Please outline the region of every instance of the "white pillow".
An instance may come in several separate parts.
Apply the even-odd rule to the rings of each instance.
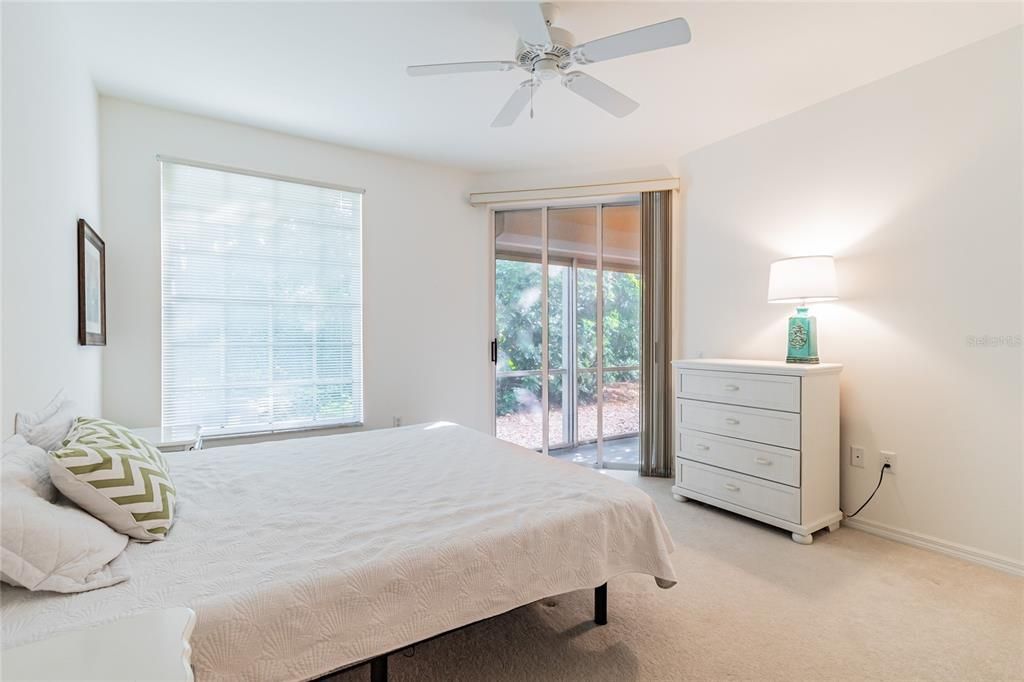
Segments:
[[[56,503],[47,494],[53,485],[39,480],[40,464],[45,472],[49,458],[42,449],[28,444],[20,435],[4,440],[0,471],[0,579],[9,584],[39,590],[67,593],[87,591],[119,583],[128,578],[126,561],[117,561],[129,540],[85,512],[67,503]]]
[[[58,496],[58,491],[52,481],[49,471],[49,456],[39,448],[30,446],[21,435],[12,435],[3,442],[2,459],[0,459],[0,474],[5,481],[19,481],[36,492],[39,496],[48,501],[55,501]]]
[[[75,402],[66,398],[62,388],[54,397],[46,407],[34,413],[18,412],[15,417],[15,432],[23,437],[30,444],[47,451],[58,449],[70,430],[73,422],[78,415],[78,407]]]

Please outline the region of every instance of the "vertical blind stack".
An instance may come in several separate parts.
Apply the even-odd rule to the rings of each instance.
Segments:
[[[208,435],[258,432],[359,423],[363,419],[361,192],[162,160],[162,421],[165,426],[200,424]]]
[[[673,396],[670,351],[672,345],[671,260],[671,191],[644,191],[641,196],[641,276],[643,293],[641,323],[641,372],[640,475],[668,477],[673,475],[674,456],[673,439]]]

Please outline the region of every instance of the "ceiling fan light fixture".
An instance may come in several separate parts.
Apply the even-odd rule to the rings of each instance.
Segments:
[[[543,58],[534,63],[534,73],[540,80],[551,80],[560,77],[561,73],[558,62],[551,58]]]

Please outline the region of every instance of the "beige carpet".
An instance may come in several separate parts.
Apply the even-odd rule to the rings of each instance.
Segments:
[[[680,581],[673,589],[659,590],[651,577],[631,575],[614,578],[609,585],[609,625],[599,628],[592,624],[592,591],[576,592],[536,603],[416,647],[411,656],[393,655],[389,662],[392,681],[605,680],[826,680],[849,679],[924,680],[1024,680],[1024,579],[882,539],[848,528],[816,534],[813,546],[801,546],[789,541],[789,534],[697,503],[674,503],[666,479],[639,479],[634,473],[614,473],[641,486],[657,500],[676,543],[674,561]],[[369,679],[368,665],[332,677],[337,682]]]

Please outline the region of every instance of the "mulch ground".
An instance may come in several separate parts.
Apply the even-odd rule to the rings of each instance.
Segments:
[[[605,437],[639,432],[639,385],[632,381],[605,385],[604,418],[603,428]],[[539,401],[532,401],[521,406],[520,411],[496,418],[496,434],[498,438],[532,448],[541,448],[542,412]],[[594,440],[597,436],[597,404],[578,405],[577,412],[579,440]],[[549,432],[552,436],[551,446],[562,439],[562,411],[560,406],[552,406],[549,415]]]

